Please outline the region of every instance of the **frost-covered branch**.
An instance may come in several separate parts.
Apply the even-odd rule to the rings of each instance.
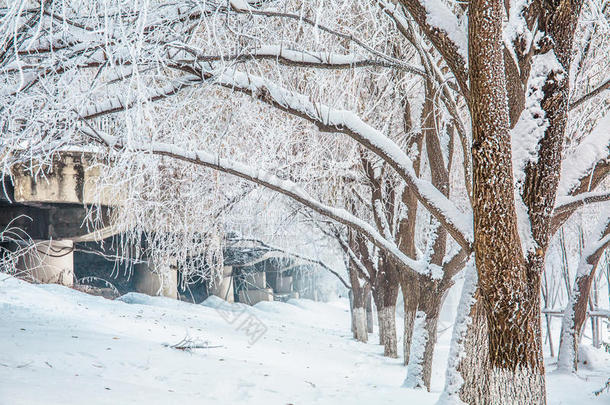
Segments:
[[[387,252],[410,269],[416,272],[425,271],[421,263],[410,258],[403,254],[394,243],[385,239],[369,224],[363,221],[344,210],[328,206],[319,202],[310,196],[295,184],[289,181],[280,179],[274,175],[258,169],[253,169],[240,163],[216,156],[204,151],[197,151],[187,150],[168,144],[162,143],[142,144],[136,143],[126,144],[119,138],[96,131],[90,127],[81,127],[82,132],[93,139],[109,147],[119,151],[124,149],[168,157],[191,163],[227,173],[255,183],[280,193],[296,201],[325,216],[350,227],[368,238],[377,246]]]
[[[348,290],[351,289],[350,285],[346,282],[342,276],[337,272],[320,260],[311,258],[301,255],[297,253],[288,251],[279,247],[270,245],[259,239],[245,238],[247,239],[236,239],[235,242],[252,242],[256,243],[269,251],[273,251],[280,252],[301,260],[309,263],[316,264],[328,271],[332,274],[339,279],[339,280]]]
[[[454,13],[450,11],[446,5],[440,0],[427,0],[423,1],[415,0],[400,0],[418,25],[442,56],[456,78],[461,91],[465,98],[469,98],[468,78],[467,67],[467,57],[466,34]]]
[[[589,192],[566,197],[562,197],[558,198],[554,210],[554,214],[555,216],[564,214],[568,212],[571,212],[583,206],[610,200],[610,192],[606,191],[602,191],[600,192]]]
[[[351,111],[334,109],[324,104],[311,102],[306,96],[288,90],[260,77],[239,72],[225,73],[213,79],[213,82],[227,88],[247,94],[265,103],[273,106],[281,110],[305,119],[317,125],[322,131],[346,134],[383,159],[398,173],[412,190],[422,204],[447,230],[454,239],[463,247],[469,250],[472,239],[472,223],[470,215],[462,212],[445,196],[429,182],[416,176],[411,159],[406,154],[396,143],[371,126],[367,124]],[[201,73],[205,77],[214,78],[210,73]]]
[[[576,371],[578,363],[578,349],[580,337],[587,314],[587,307],[592,284],[598,264],[603,252],[610,244],[610,215],[607,211],[598,227],[592,233],[586,242],[582,253],[568,304],[564,313],[562,322],[561,337],[558,359],[558,369],[566,371]]]
[[[399,61],[380,58],[370,58],[355,54],[343,54],[315,51],[305,51],[292,49],[278,45],[263,45],[253,50],[237,54],[221,55],[208,55],[200,50],[184,45],[174,45],[170,44],[169,47],[180,49],[192,55],[193,59],[175,60],[179,63],[212,62],[222,61],[227,62],[245,62],[253,60],[271,60],[285,66],[306,67],[325,69],[349,69],[363,67],[381,67],[392,68],[412,73],[424,74],[419,68],[405,64]]]
[[[610,78],[597,87],[586,94],[574,101],[570,105],[570,110],[574,109],[603,92],[604,91],[610,89]]]
[[[257,16],[279,18],[295,20],[308,25],[320,31],[325,32],[343,40],[352,42],[373,55],[387,62],[400,67],[406,71],[416,74],[424,76],[425,72],[420,68],[406,63],[398,59],[394,58],[376,50],[354,36],[350,34],[346,34],[338,31],[318,22],[299,14],[283,12],[279,12],[274,10],[262,10],[249,7],[244,1],[232,1],[231,4],[235,12]]]

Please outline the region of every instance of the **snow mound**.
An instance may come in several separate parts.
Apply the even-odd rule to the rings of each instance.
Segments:
[[[178,310],[184,310],[186,311],[191,310],[194,304],[170,298],[158,296],[150,296],[139,293],[131,292],[115,299],[118,301],[128,304],[143,305]]]
[[[579,347],[578,362],[579,360],[579,369],[585,368],[589,370],[598,370],[610,367],[610,354],[606,353],[603,349],[598,349],[590,345],[581,344]]]

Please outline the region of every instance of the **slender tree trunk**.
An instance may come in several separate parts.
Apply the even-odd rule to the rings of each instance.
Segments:
[[[564,371],[576,371],[578,366],[578,349],[581,338],[582,331],[587,317],[587,306],[589,302],[590,293],[596,270],[603,252],[610,241],[603,243],[599,243],[600,240],[610,234],[610,219],[607,219],[603,232],[595,236],[593,243],[587,243],[594,245],[593,249],[588,248],[581,259],[571,295],[563,317],[559,351],[558,356],[558,369]]]
[[[393,306],[388,305],[378,310],[379,324],[380,334],[383,329],[382,337],[382,344],[384,347],[384,356],[394,358],[398,358],[397,345],[397,339],[395,317],[395,305]]]
[[[368,336],[366,322],[365,300],[366,288],[361,287],[356,271],[350,269],[349,271],[350,281],[352,288],[350,292],[350,303],[353,335],[356,340],[366,343],[368,340]]]
[[[577,280],[564,314],[562,321],[562,325],[560,339],[560,345],[558,355],[558,370],[576,372],[578,364],[578,349],[580,337],[580,331],[576,326],[575,318],[576,304],[582,296],[580,290],[581,286],[578,279]]]
[[[374,331],[373,313],[372,306],[372,295],[369,288],[366,294],[365,308],[366,310],[367,332],[369,333],[373,333]]]
[[[404,366],[408,365],[411,347],[411,343],[414,323],[419,302],[419,290],[416,278],[411,276],[407,276],[403,275],[401,278],[401,289],[403,296],[404,322],[403,335],[403,346]]]
[[[394,263],[389,260],[382,252],[376,278],[375,277],[373,295],[377,309],[379,326],[380,344],[384,346],[384,356],[394,358],[398,358],[395,313],[399,286],[398,277],[398,272]]]
[[[378,332],[379,338],[379,345],[383,345],[385,340],[386,326],[382,321],[383,316],[381,311],[384,308],[383,291],[379,291],[376,287],[372,293],[377,313],[378,324],[379,334]]]
[[[352,321],[354,338],[359,341],[365,343],[368,341],[368,334],[366,328],[366,316],[364,307],[358,307],[354,306],[352,313]]]
[[[421,277],[420,284],[419,302],[413,334],[412,345],[408,367],[407,374],[404,385],[410,388],[425,388],[430,391],[433,358],[435,346],[437,341],[437,330],[439,314],[445,298],[447,290],[439,291],[438,281],[434,281],[427,277]]]
[[[423,362],[423,379],[424,385],[429,392],[430,390],[433,356],[437,340],[437,330],[439,314],[443,303],[445,294],[443,293],[439,294],[437,293],[433,296],[427,297],[422,302],[420,306],[425,316],[426,322],[425,328],[428,338],[425,343]]]
[[[354,307],[353,298],[353,291],[351,288],[348,293],[349,300],[350,314],[350,324],[352,333],[355,333],[354,312],[353,314]]]

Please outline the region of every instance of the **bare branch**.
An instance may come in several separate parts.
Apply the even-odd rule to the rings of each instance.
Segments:
[[[236,242],[253,242],[257,243],[270,251],[277,251],[310,263],[316,264],[328,271],[338,278],[343,285],[348,289],[351,289],[350,285],[345,281],[341,275],[330,267],[320,260],[314,259],[274,246],[268,244],[259,239],[237,239]]]
[[[302,51],[290,49],[277,45],[264,46],[251,51],[238,54],[228,55],[207,55],[197,49],[184,45],[177,45],[169,44],[168,47],[179,49],[192,54],[195,60],[176,60],[177,63],[211,62],[220,61],[246,62],[252,60],[272,60],[287,66],[319,68],[320,69],[350,69],[362,67],[378,67],[391,68],[402,70],[420,75],[424,75],[423,71],[415,66],[407,65],[399,61],[391,61],[381,58],[372,59],[353,54],[337,54],[315,51]]]
[[[610,89],[610,79],[608,79],[593,90],[574,101],[570,104],[569,109],[571,110],[576,108],[587,101],[598,95],[604,91]]]
[[[450,38],[449,33],[430,24],[427,17],[427,11],[423,3],[418,0],[400,0],[418,25],[443,57],[448,66],[455,76],[463,96],[468,100],[469,96],[467,62],[463,51],[459,45]]]

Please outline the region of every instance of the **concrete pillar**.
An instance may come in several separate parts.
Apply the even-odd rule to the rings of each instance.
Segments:
[[[34,246],[18,261],[18,268],[30,276],[34,282],[45,283],[54,283],[72,287],[74,277],[73,254],[73,242],[70,240],[53,240],[51,241],[35,241]]]
[[[245,279],[247,284],[247,289],[264,289],[267,287],[266,280],[266,272],[254,272],[246,275]]]
[[[240,302],[252,305],[262,301],[274,301],[273,289],[267,288],[266,277],[266,272],[253,272],[245,275],[245,289],[239,292],[239,300]]]
[[[153,296],[162,296],[177,299],[177,269],[169,267],[171,262],[161,263],[151,263],[150,261],[145,263],[140,263],[135,266],[133,275],[136,291],[145,294]]]
[[[211,283],[210,290],[211,294],[219,297],[228,302],[234,302],[234,291],[233,274],[233,270],[231,266],[223,266],[222,277],[219,277]]]
[[[293,292],[292,291],[293,281],[293,277],[291,276],[279,276],[278,275],[276,284],[277,292],[280,293],[285,294]]]

